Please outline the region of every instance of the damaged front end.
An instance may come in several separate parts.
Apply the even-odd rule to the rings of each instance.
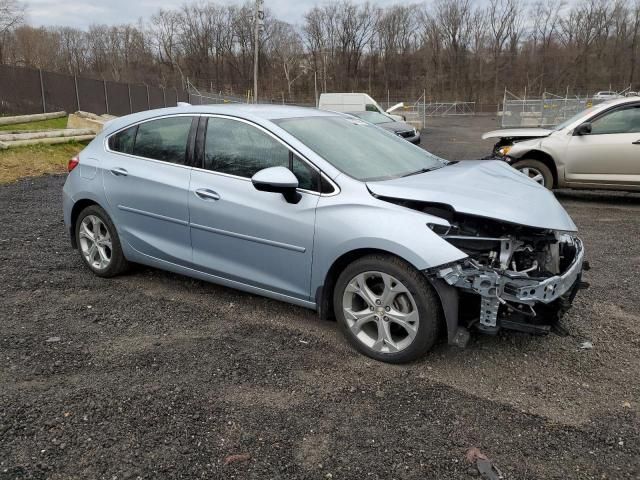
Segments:
[[[513,329],[536,334],[548,333],[568,309],[580,284],[583,267],[584,251],[582,241],[573,233],[539,229],[470,216],[455,215],[450,228],[435,225],[431,228],[448,242],[467,254],[467,258],[454,263],[436,267],[425,272],[442,298],[448,326],[450,343],[465,344],[468,337],[465,328],[474,327],[483,332],[494,334],[501,328]],[[456,307],[450,304],[457,301]]]

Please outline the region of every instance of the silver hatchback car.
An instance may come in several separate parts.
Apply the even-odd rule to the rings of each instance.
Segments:
[[[113,120],[70,164],[64,191],[64,218],[71,240],[87,267],[102,278],[123,273],[129,262],[144,264],[314,309],[323,317],[335,317],[349,340],[360,352],[379,360],[398,363],[413,360],[427,352],[441,336],[453,344],[466,344],[471,326],[490,334],[506,328],[546,334],[570,305],[580,283],[584,251],[573,222],[550,192],[501,161],[447,162],[386,131],[353,117],[312,109],[269,106],[188,106],[143,112]]]

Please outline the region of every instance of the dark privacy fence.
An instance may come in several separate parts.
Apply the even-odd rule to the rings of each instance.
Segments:
[[[120,116],[140,111],[168,106],[175,106],[178,101],[189,102],[189,96],[186,91],[179,89],[106,81],[15,66],[0,65],[0,114],[29,114],[59,111],[73,112],[80,110],[91,112],[99,115],[105,113]]]

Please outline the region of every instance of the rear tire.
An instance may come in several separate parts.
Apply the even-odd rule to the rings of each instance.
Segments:
[[[553,190],[553,175],[550,169],[542,162],[538,160],[528,159],[523,159],[513,164],[512,167],[520,171],[533,180],[550,190]]]
[[[122,273],[128,269],[129,264],[124,256],[115,226],[104,209],[97,205],[91,205],[81,211],[76,221],[75,230],[76,243],[83,262],[95,275],[108,278]]]
[[[363,257],[348,265],[338,278],[333,295],[334,310],[341,329],[352,346],[363,354],[380,361],[391,363],[403,363],[413,361],[421,357],[431,349],[438,338],[443,319],[441,305],[436,293],[423,274],[401,259],[390,255],[376,254]]]

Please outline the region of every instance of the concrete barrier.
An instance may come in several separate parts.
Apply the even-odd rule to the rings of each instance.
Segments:
[[[28,115],[24,115],[5,117],[0,117],[0,125],[8,125],[33,122],[46,120],[65,117],[67,115],[65,111],[55,112],[38,114]]]

